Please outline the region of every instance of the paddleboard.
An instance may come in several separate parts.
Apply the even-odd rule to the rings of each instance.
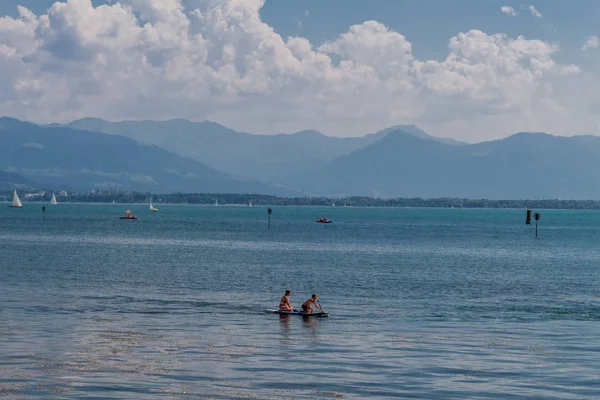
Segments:
[[[266,312],[279,314],[284,315],[293,315],[323,317],[327,317],[329,313],[325,312],[316,311],[312,313],[307,313],[300,311],[291,311],[271,310],[266,310]]]

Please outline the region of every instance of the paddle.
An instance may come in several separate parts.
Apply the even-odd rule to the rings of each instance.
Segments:
[[[320,301],[321,300],[317,300],[317,302],[320,308],[321,308],[321,312],[325,313],[325,312],[322,308]]]

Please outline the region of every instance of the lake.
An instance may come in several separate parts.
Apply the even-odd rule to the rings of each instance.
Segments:
[[[53,206],[25,202],[23,209],[0,208],[0,395],[10,398],[219,399],[243,398],[276,399],[294,398],[543,399],[594,399],[600,397],[600,251],[600,211],[541,210],[539,237],[535,238],[535,225],[525,225],[525,210],[307,207],[273,207],[271,225],[268,229],[266,207],[158,205],[159,213],[151,213],[146,205],[101,205],[61,204]],[[316,292],[329,318],[281,316],[264,312],[276,306],[287,288],[295,308]],[[136,221],[118,220],[127,208],[140,218]],[[333,224],[315,223],[320,216],[332,218]]]

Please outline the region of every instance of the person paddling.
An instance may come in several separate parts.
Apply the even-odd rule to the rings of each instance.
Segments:
[[[322,312],[324,312],[323,311],[317,301],[318,301],[318,295],[314,293],[311,297],[302,304],[302,311],[305,313],[313,313],[314,311],[312,308],[313,305]]]
[[[279,308],[280,311],[288,311],[293,312],[294,310],[292,306],[291,305],[289,297],[292,293],[291,290],[285,290],[285,295],[281,298]]]

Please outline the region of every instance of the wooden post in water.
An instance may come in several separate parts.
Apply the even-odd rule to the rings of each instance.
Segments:
[[[531,224],[531,210],[529,209],[527,209],[526,214],[526,223],[527,225]]]
[[[271,219],[272,209],[270,208],[269,207],[267,211],[268,215],[268,226],[270,229],[271,223]]]
[[[538,236],[538,222],[541,216],[539,212],[536,212],[534,215],[534,216],[536,223],[536,239]]]
[[[46,208],[44,205],[42,208],[43,216],[43,220],[47,219],[45,217],[45,215]]]

